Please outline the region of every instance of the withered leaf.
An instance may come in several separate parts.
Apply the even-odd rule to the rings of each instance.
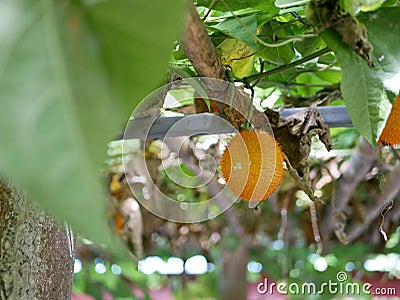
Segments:
[[[269,118],[273,132],[288,160],[290,173],[297,181],[300,179],[299,185],[307,194],[312,200],[316,199],[312,190],[309,175],[310,165],[309,156],[311,149],[311,145],[312,137],[318,135],[320,140],[324,144],[328,151],[332,149],[332,142],[330,136],[329,128],[321,116],[318,110],[315,106],[311,106],[306,109],[286,118],[277,118],[276,112],[267,111],[266,113]]]
[[[373,46],[368,39],[366,27],[361,23],[360,23],[356,17],[341,9],[339,0],[312,0],[307,8],[307,16],[312,25],[317,28],[319,32],[332,27],[339,35],[342,41],[351,47],[353,51],[366,61],[370,67],[374,67],[373,59],[372,58]]]

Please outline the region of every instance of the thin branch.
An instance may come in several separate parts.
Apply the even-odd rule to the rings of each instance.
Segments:
[[[202,20],[204,22],[207,18],[218,2],[220,0],[213,0],[209,8],[208,9],[207,13],[205,15]]]
[[[328,53],[332,51],[331,50],[327,48],[318,51],[314,53],[304,57],[287,65],[276,68],[262,73],[246,77],[243,78],[243,81],[248,82],[267,77],[287,70],[305,63],[316,58]]]
[[[310,199],[311,200],[315,202],[317,201],[321,203],[321,204],[325,204],[325,203],[321,198],[316,196],[311,186],[310,182],[301,177],[300,176],[297,171],[291,164],[287,156],[285,154],[285,163],[287,167],[290,176],[295,180],[298,185],[298,186]]]
[[[354,224],[352,228],[350,229],[348,234],[349,242],[353,241],[363,234],[370,224],[384,212],[385,208],[391,207],[392,201],[400,191],[400,185],[398,184],[400,181],[400,162],[398,162],[392,172],[388,174],[386,183],[384,187],[384,191],[380,193],[379,197],[376,203],[371,207],[369,207],[367,216],[365,218],[363,224]],[[389,207],[386,206],[389,204]]]
[[[400,161],[400,156],[396,149],[391,145],[389,145],[391,151],[393,155],[396,159],[396,160]]]
[[[281,223],[279,231],[277,236],[279,240],[284,240],[284,235],[286,230],[287,224],[287,211],[288,205],[292,195],[291,193],[287,193],[284,199],[281,210],[280,215],[281,213]]]
[[[390,199],[389,203],[385,204],[381,211],[381,223],[379,227],[379,231],[382,235],[385,241],[386,243],[387,241],[387,235],[384,229],[382,228],[384,227],[386,214],[392,209],[394,204],[392,199],[391,201]],[[385,201],[386,203],[386,199],[385,197]]]
[[[291,12],[290,14],[295,18],[301,23],[305,25],[310,26],[310,24],[307,19],[308,18],[302,17],[296,12]]]
[[[317,87],[326,88],[337,89],[341,88],[339,84],[315,84],[305,83],[289,82],[285,82],[269,80],[263,80],[262,83],[265,84],[270,84],[275,86],[277,85],[281,85],[286,87],[289,86],[294,86],[313,87]],[[237,82],[243,82],[242,78],[238,80],[234,80]]]
[[[310,211],[312,228],[314,237],[314,241],[316,242],[317,246],[317,254],[321,254],[323,249],[323,246],[321,238],[318,227],[318,222],[316,210],[314,202],[310,202]]]
[[[299,38],[302,40],[304,39],[317,37],[319,35],[313,34],[305,34],[303,35],[293,35],[283,36],[279,36],[275,38],[275,41],[284,40],[292,40],[295,38]],[[220,34],[216,36],[211,36],[211,39],[214,40],[220,40],[231,39],[232,37],[228,35],[224,34]],[[258,40],[259,39],[266,38],[271,38],[271,36],[269,35],[257,35]]]

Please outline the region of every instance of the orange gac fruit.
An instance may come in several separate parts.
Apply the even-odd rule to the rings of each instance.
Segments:
[[[234,136],[227,146],[221,157],[221,165],[222,175],[226,181],[227,185],[233,194],[247,201],[261,201],[267,198],[278,188],[282,181],[284,176],[284,172],[283,164],[284,156],[279,145],[272,136],[267,133],[258,131],[244,131]]]
[[[117,211],[114,216],[114,226],[116,235],[120,235],[120,234],[125,222],[125,219],[123,215]]]
[[[389,145],[393,146],[399,144],[400,144],[400,92],[392,105],[392,108],[387,120],[384,128],[381,134],[377,143],[380,144],[385,145]]]

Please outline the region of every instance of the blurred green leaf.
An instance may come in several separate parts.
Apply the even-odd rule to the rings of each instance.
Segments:
[[[332,253],[337,257],[342,258],[344,264],[345,264],[350,261],[352,262],[357,261],[362,261],[365,256],[365,255],[369,254],[372,250],[372,246],[367,244],[357,243],[359,244],[347,245],[338,245],[333,248]]]
[[[135,105],[160,84],[167,68],[166,63],[170,56],[174,46],[173,42],[178,39],[183,20],[184,0],[163,1],[159,0],[155,1],[138,0],[134,1],[126,0],[115,0],[113,1],[96,1],[96,5],[91,5],[87,8],[88,16],[88,25],[98,38],[99,44],[107,70],[107,76],[117,94],[118,98],[127,110],[123,112],[128,116]]]
[[[212,273],[207,273],[197,276],[195,280],[185,282],[183,288],[177,289],[174,293],[174,297],[176,300],[197,299],[216,299],[218,294],[218,278],[216,272],[210,272]]]
[[[96,299],[102,299],[103,297],[103,286],[98,282],[93,281],[89,281],[87,284],[87,293],[92,296]]]
[[[132,292],[127,283],[120,279],[119,279],[115,288],[111,290],[110,288],[110,290],[112,294],[115,298],[118,297],[126,297],[126,299],[131,299],[132,297]]]
[[[134,107],[143,97],[160,83],[173,42],[178,34],[183,6],[183,0],[169,1],[91,1],[87,6],[49,0],[35,2],[24,0],[5,0],[0,3],[0,11],[2,22],[0,53],[0,97],[1,101],[0,122],[2,141],[0,145],[0,168],[2,176],[8,176],[24,187],[32,198],[52,213],[68,221],[75,229],[96,240],[104,242],[109,235],[105,225],[105,202],[99,174],[100,167],[105,155],[107,142],[116,136]],[[162,26],[163,34],[158,33]]]
[[[354,148],[359,138],[359,134],[357,130],[353,128],[343,129],[345,128],[332,128],[331,131],[331,135],[332,139],[333,149],[350,149]]]

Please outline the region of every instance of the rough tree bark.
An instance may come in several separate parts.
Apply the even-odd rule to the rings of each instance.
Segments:
[[[182,46],[185,53],[200,76],[208,77],[218,79],[226,79],[223,66],[219,56],[211,40],[201,19],[200,19],[195,6],[194,6],[192,1],[188,1],[188,11],[184,36],[182,40]]]
[[[72,231],[66,226],[60,226],[51,218],[30,201],[25,193],[11,184],[8,180],[0,179],[0,299],[71,299],[74,258],[74,242]]]

